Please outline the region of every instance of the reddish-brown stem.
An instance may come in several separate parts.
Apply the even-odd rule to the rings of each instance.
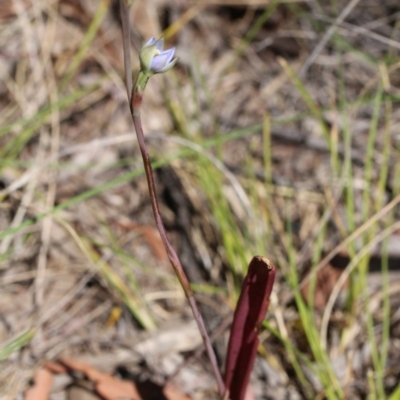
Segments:
[[[156,195],[154,178],[150,160],[145,141],[141,122],[140,111],[142,100],[142,94],[139,87],[132,93],[131,102],[131,111],[144,166],[146,175],[151,202],[154,218],[169,259],[180,282],[191,307],[193,314],[198,326],[201,335],[216,378],[220,395],[223,396],[225,391],[225,386],[220,372],[218,366],[216,357],[202,317],[194,297],[191,287],[180,261],[167,236],[162,220]]]
[[[157,200],[153,173],[149,156],[144,138],[141,121],[140,114],[142,99],[142,94],[140,86],[136,87],[132,92],[132,84],[130,54],[130,32],[129,9],[124,0],[120,0],[120,9],[121,15],[124,53],[125,75],[128,99],[142,157],[146,175],[151,203],[155,221],[170,261],[179,280],[191,307],[194,317],[196,321],[217,381],[219,393],[223,397],[225,390],[225,386],[220,372],[218,366],[216,357],[202,317],[199,310],[188,280],[178,257],[175,251],[169,241],[162,221]]]

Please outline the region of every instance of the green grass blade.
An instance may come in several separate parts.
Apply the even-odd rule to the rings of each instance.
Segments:
[[[13,339],[7,344],[4,345],[0,350],[0,361],[4,361],[6,359],[13,353],[17,351],[30,342],[34,337],[36,332],[35,329],[29,329],[29,330],[20,335]]]

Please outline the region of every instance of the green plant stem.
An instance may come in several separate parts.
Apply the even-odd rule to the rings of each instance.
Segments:
[[[143,95],[142,89],[146,83],[142,86],[142,80],[143,76],[139,72],[138,80],[135,86],[134,91],[131,97],[131,111],[145,170],[154,218],[169,259],[188,300],[199,329],[201,335],[216,378],[220,395],[223,396],[225,392],[225,388],[214,351],[203,320],[192,291],[190,284],[177,254],[168,239],[162,220],[156,195],[154,178],[149,155],[147,149],[142,128],[140,113]]]

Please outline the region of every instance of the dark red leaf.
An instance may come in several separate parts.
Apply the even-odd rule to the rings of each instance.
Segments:
[[[250,263],[247,275],[243,283],[241,292],[234,316],[234,320],[232,325],[227,357],[225,375],[225,381],[226,389],[229,390],[229,400],[243,400],[244,398],[256,355],[259,342],[258,335],[259,329],[268,309],[270,296],[274,282],[276,271],[275,266],[265,257],[259,256],[255,256]]]

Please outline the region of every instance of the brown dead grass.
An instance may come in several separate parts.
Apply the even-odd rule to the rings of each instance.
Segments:
[[[185,131],[188,139],[215,137],[217,125],[221,135],[262,122],[267,112],[272,119],[272,184],[266,191],[261,132],[224,144],[221,155],[225,167],[246,191],[262,217],[272,218],[274,248],[268,250],[285,273],[288,267],[285,249],[285,220],[293,223],[295,247],[302,251],[298,267],[304,272],[311,258],[312,239],[327,203],[331,200],[332,222],[323,251],[328,252],[341,240],[346,228],[343,206],[334,197],[339,182],[331,179],[329,152],[320,127],[277,60],[284,57],[295,71],[299,71],[335,18],[329,2],[286,1],[275,10],[248,46],[242,41],[269,1],[215,1],[194,5],[190,1],[135,0],[132,11],[133,70],[138,69],[137,48],[152,35],[157,36],[177,20],[167,44],[176,46],[180,62],[174,74],[154,77],[148,87],[143,111],[144,126],[153,154],[160,158],[176,152],[181,147],[164,135]],[[33,340],[3,361],[0,372],[0,399],[19,399],[42,362],[65,354],[88,359],[91,364],[112,374],[118,368],[143,379],[149,377],[161,384],[184,363],[184,354],[194,351],[201,344],[184,299],[166,258],[155,230],[144,176],[131,178],[2,238],[0,242],[0,253],[5,255],[0,265],[0,343],[6,343],[33,326],[37,331]],[[122,47],[116,2],[111,2],[100,28],[68,83],[64,81],[98,8],[98,2],[67,0],[3,0],[0,9],[0,128],[19,121],[0,141],[2,151],[0,229],[4,231],[52,210],[57,205],[141,167],[126,100],[123,78]],[[391,54],[391,66],[384,70],[387,93],[397,100],[400,92],[398,47],[378,37],[400,42],[398,26],[399,2],[367,0],[356,6],[339,30],[355,50],[345,48],[341,59],[330,42],[323,48],[303,79],[315,103],[321,108],[332,136],[341,133],[338,79],[340,65],[343,61],[347,102],[355,101],[362,91],[373,94],[383,73],[368,58],[379,59]],[[188,215],[178,216],[163,197],[162,211],[172,239],[190,263],[192,259],[184,251],[187,238],[195,250],[198,263],[204,267],[195,283],[225,287],[222,277],[227,261],[214,220],[198,185],[196,166],[189,160],[176,160],[171,164],[186,199],[182,207]],[[282,348],[271,339],[264,344],[272,353],[256,366],[253,391],[259,399],[303,398]],[[332,354],[352,399],[363,398],[368,391],[365,371],[370,362],[361,358],[368,349],[358,327],[353,331],[352,356],[356,358],[353,371],[342,367],[343,357],[334,357],[339,346],[334,337],[347,321],[339,311],[333,315]],[[362,188],[363,163],[372,107],[360,104],[351,121],[354,174]],[[211,398],[216,391],[206,363],[191,363],[176,378],[181,390],[197,398]],[[279,306],[277,320],[301,347],[303,335],[298,328],[289,290],[283,280],[276,290]],[[221,318],[227,315],[229,300],[225,294],[214,297],[203,295],[199,299]],[[387,390],[394,388],[399,375],[397,346],[389,352]],[[399,144],[400,109],[394,101],[391,125],[392,148]],[[239,224],[246,224],[245,214],[229,184],[226,193]],[[55,105],[81,88],[88,92],[61,109]],[[392,152],[387,199],[398,184],[393,181],[396,160]],[[393,316],[392,343],[399,345],[398,313]],[[65,399],[66,382],[53,389],[52,399]],[[376,180],[383,138],[377,137]],[[149,332],[143,332],[139,314],[147,317]],[[275,215],[269,216],[264,202],[273,201]],[[37,121],[44,107],[51,107],[47,116]],[[160,197],[168,183],[159,178]],[[249,177],[249,165],[257,179]],[[282,125],[277,120],[289,120],[303,114]]]

